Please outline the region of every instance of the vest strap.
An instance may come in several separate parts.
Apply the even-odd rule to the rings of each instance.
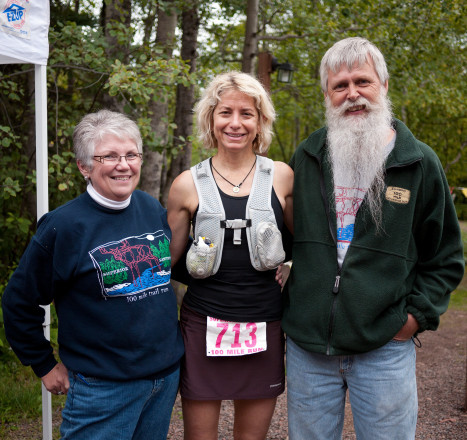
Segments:
[[[233,241],[234,245],[241,245],[241,229],[248,227],[251,227],[251,219],[234,219],[232,220],[226,220],[220,221],[221,228],[234,229],[234,234]]]

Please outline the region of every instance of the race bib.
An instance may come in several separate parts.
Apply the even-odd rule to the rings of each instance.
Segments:
[[[266,322],[261,322],[257,323],[251,322],[235,322],[225,321],[207,316],[206,351],[207,356],[238,356],[249,355],[267,350],[266,331]]]

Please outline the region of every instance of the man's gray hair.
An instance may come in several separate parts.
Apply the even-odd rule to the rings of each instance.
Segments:
[[[75,128],[73,135],[73,145],[76,159],[91,170],[93,163],[93,157],[96,145],[101,142],[104,136],[110,134],[122,139],[127,138],[135,142],[138,152],[142,153],[142,147],[143,143],[139,128],[135,122],[127,116],[121,113],[108,110],[101,110],[97,112],[85,115]]]
[[[374,64],[375,70],[382,85],[385,84],[389,77],[388,71],[384,57],[379,49],[369,41],[360,37],[351,37],[339,41],[332,46],[325,54],[321,61],[320,70],[321,87],[323,92],[327,92],[328,73],[331,69],[334,73],[338,72],[342,65],[346,64],[349,70],[357,63],[359,66],[364,64],[367,60],[367,56],[370,56]]]

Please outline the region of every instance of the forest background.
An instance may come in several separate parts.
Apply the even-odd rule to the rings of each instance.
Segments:
[[[179,173],[210,154],[196,140],[192,109],[202,89],[216,73],[237,69],[256,75],[259,53],[269,53],[280,63],[290,62],[294,68],[293,83],[279,83],[272,71],[270,90],[277,114],[269,157],[288,162],[298,144],[324,123],[323,97],[319,84],[319,65],[324,52],[335,42],[348,36],[363,36],[376,44],[385,56],[390,75],[389,95],[393,103],[395,116],[403,121],[418,138],[432,147],[440,158],[453,191],[460,220],[467,220],[467,121],[465,92],[467,88],[467,3],[462,0],[332,0],[239,0],[217,1],[193,0],[50,0],[50,48],[47,77],[49,207],[53,209],[83,192],[85,183],[77,169],[72,151],[72,131],[84,114],[104,108],[125,112],[138,122],[144,141],[144,161],[140,188],[157,198],[165,205],[171,183]],[[0,296],[35,230],[36,220],[34,94],[34,68],[30,65],[0,65]],[[13,359],[4,335],[0,311],[0,356],[5,366]]]

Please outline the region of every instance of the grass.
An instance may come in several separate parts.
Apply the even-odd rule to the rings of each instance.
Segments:
[[[7,422],[13,421],[19,417],[32,417],[40,413],[41,407],[41,386],[39,381],[30,368],[21,367],[14,359],[2,364],[1,370],[2,380],[0,382],[0,394],[1,398],[0,413],[0,421]]]
[[[36,439],[42,438],[42,401],[41,382],[33,372],[31,368],[22,365],[4,340],[0,337],[0,439],[18,439],[15,433],[19,428],[23,431],[24,427],[28,426],[28,432],[25,437],[23,432],[21,438]],[[52,396],[52,412],[57,413],[64,407],[66,396]],[[57,328],[50,328],[52,342],[57,340]],[[58,429],[54,427],[53,439],[60,439]],[[54,307],[51,305],[52,320],[57,320]],[[4,321],[0,319],[0,325]]]
[[[0,438],[11,439],[16,438],[15,433],[22,424],[29,424],[34,432],[30,438],[41,438],[41,383],[29,367],[23,367],[10,350],[3,348],[0,353]],[[451,296],[450,309],[467,311],[467,274],[461,284]],[[66,396],[52,396],[52,413],[57,413],[64,405]],[[464,256],[467,262],[467,221],[460,222],[464,246]],[[53,439],[59,439],[58,427],[54,427]]]
[[[453,294],[451,295],[451,299],[449,307],[451,309],[467,311],[467,274],[465,274],[463,280]],[[464,258],[467,262],[467,221],[461,221],[460,223],[462,236],[462,240],[464,245]]]
[[[15,432],[21,427],[25,425],[30,425],[30,433],[27,438],[42,438],[42,403],[41,382],[35,375],[30,367],[23,367],[12,353],[7,353],[0,357],[0,438],[5,439],[12,439],[17,438]],[[65,396],[53,396],[52,401],[52,411],[55,412],[64,407],[65,400]],[[54,431],[54,439],[59,439],[59,433]]]
[[[461,229],[462,239],[464,246],[464,257],[467,262],[467,221],[459,221]]]

